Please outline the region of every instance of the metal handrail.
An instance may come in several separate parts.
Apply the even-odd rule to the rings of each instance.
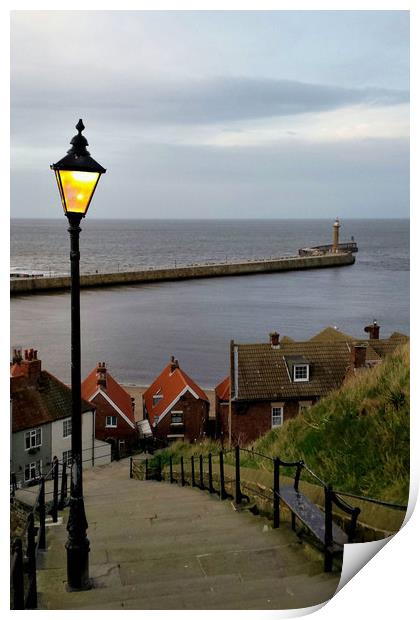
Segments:
[[[333,492],[337,495],[349,497],[360,500],[368,502],[398,510],[406,511],[408,507],[406,505],[398,504],[377,499],[341,491],[338,490]]]

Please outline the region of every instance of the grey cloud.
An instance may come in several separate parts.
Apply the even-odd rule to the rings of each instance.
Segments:
[[[258,79],[237,77],[169,82],[142,82],[131,75],[126,80],[112,76],[109,82],[112,86],[94,82],[68,88],[68,82],[60,84],[56,79],[54,84],[30,82],[11,84],[12,111],[21,108],[43,108],[47,111],[58,107],[62,110],[73,108],[89,110],[95,109],[99,115],[117,119],[121,122],[132,122],[170,124],[205,124],[281,116],[288,116],[330,110],[352,105],[389,106],[409,102],[409,92],[382,88],[351,88],[286,80]]]

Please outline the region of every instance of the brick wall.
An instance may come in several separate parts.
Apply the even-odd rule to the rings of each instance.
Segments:
[[[166,440],[169,435],[180,434],[184,434],[184,440],[191,442],[202,438],[206,435],[207,431],[209,411],[209,403],[202,400],[198,400],[187,391],[177,402],[172,408],[153,430],[154,435],[161,440]],[[183,426],[175,426],[171,424],[171,411],[183,411]]]
[[[272,401],[263,401],[251,403],[238,403],[232,402],[232,442],[242,444],[251,442],[271,430],[272,426],[271,409]],[[299,411],[299,400],[291,400],[289,401],[284,401],[283,418],[284,422],[298,415]],[[228,434],[228,407],[226,407],[224,412],[220,407],[221,428]]]
[[[135,443],[137,439],[137,429],[130,426],[124,419],[100,393],[91,401],[96,407],[95,438],[105,441],[112,439],[126,441],[127,445],[131,445]],[[117,428],[106,427],[106,416],[117,416]]]

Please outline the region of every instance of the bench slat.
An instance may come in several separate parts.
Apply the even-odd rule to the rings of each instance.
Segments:
[[[297,491],[291,486],[283,486],[280,490],[280,498],[289,508],[308,528],[314,535],[319,540],[324,544],[325,538],[325,514],[303,494]],[[348,542],[348,538],[344,531],[333,522],[332,526],[334,543],[340,547]]]

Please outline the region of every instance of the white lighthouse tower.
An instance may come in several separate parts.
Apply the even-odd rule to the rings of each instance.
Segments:
[[[341,225],[338,217],[337,217],[333,225],[333,238],[332,249],[332,253],[337,253],[339,250],[339,230]]]

